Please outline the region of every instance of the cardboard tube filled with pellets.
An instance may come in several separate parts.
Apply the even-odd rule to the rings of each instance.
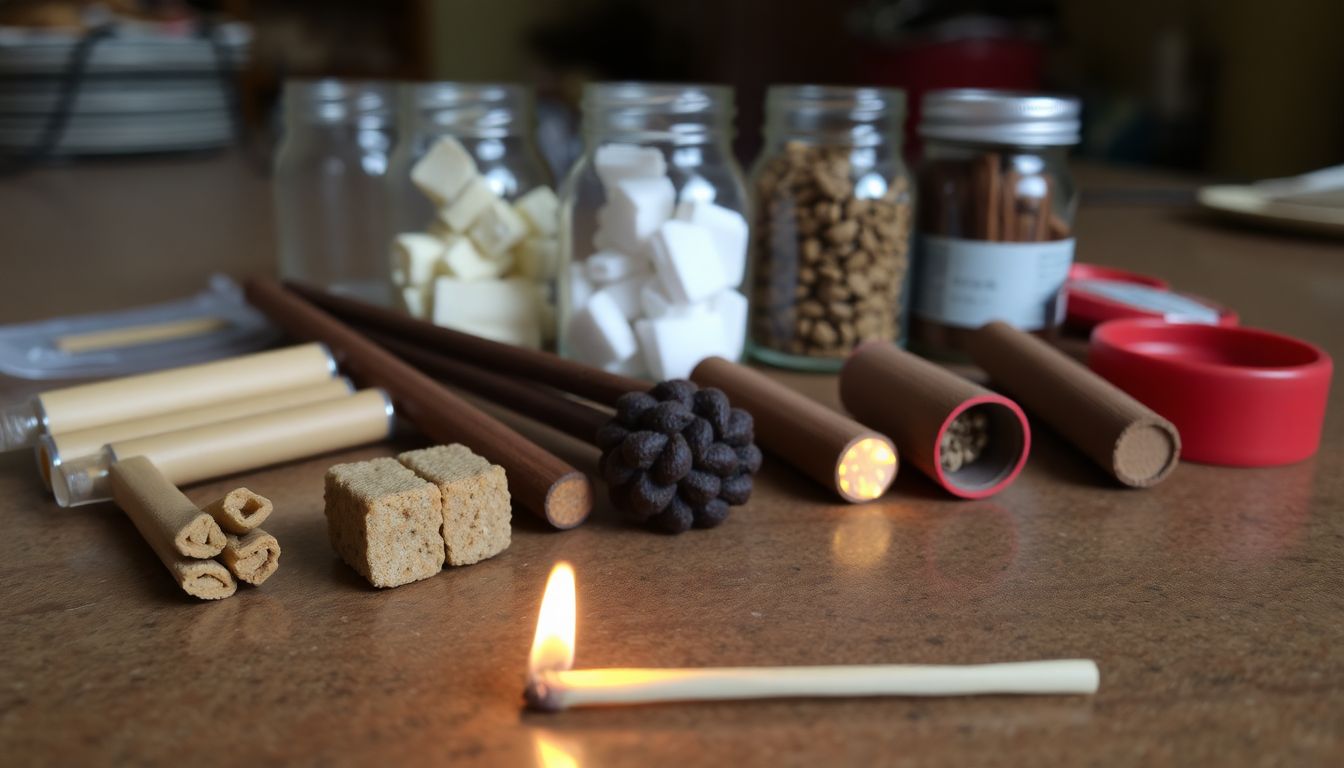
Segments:
[[[1006,391],[1120,482],[1131,487],[1149,487],[1163,480],[1179,463],[1181,439],[1175,426],[1118,388],[1042,340],[1001,322],[992,322],[967,336],[964,348],[978,366],[986,371],[994,384]]]
[[[343,398],[156,435],[111,443],[97,454],[66,463],[52,485],[58,503],[65,508],[109,499],[108,471],[119,459],[142,455],[150,459],[172,483],[183,484],[254,469],[386,439],[394,426],[392,403],[381,389],[368,389]]]
[[[0,451],[36,445],[40,435],[76,431],[229,400],[321,382],[336,375],[335,362],[325,345],[313,343],[190,366],[48,391],[22,402],[0,408]]]
[[[176,431],[181,429],[348,396],[354,391],[348,379],[338,377],[294,388],[214,403],[202,406],[70,432],[41,435],[36,453],[41,476],[48,489],[63,462],[97,453],[105,445],[123,440]]]
[[[757,441],[768,450],[849,502],[869,501],[880,497],[894,480],[898,467],[896,448],[889,438],[749,368],[718,357],[711,357],[698,364],[689,376],[697,385],[721,389],[730,399],[753,415]]]
[[[951,494],[964,498],[985,498],[1007,487],[1020,473],[1030,450],[1030,430],[1025,416],[1015,403],[887,342],[871,342],[856,349],[846,361],[840,375],[840,396],[845,408],[860,421],[892,437],[903,456]]]

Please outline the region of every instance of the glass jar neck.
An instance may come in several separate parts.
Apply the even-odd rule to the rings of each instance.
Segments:
[[[291,80],[285,83],[283,92],[285,121],[291,126],[306,125],[337,125],[356,126],[362,129],[390,129],[393,123],[392,88],[388,83],[376,81],[348,81],[333,79]]]
[[[901,129],[905,114],[904,92],[895,89],[802,85],[798,86],[776,86],[769,89],[766,101],[765,141],[772,146],[792,141],[815,144],[873,147],[885,144],[899,150]]]
[[[476,84],[441,82],[403,85],[400,92],[400,110],[403,123],[416,133],[446,134],[462,138],[497,139],[526,136],[531,129],[533,104],[530,91],[523,86],[504,84]]]
[[[734,111],[731,88],[723,86],[636,83],[600,83],[589,85],[585,91],[582,105],[584,134],[590,148],[607,142],[664,143],[687,145],[727,143],[731,140]]]

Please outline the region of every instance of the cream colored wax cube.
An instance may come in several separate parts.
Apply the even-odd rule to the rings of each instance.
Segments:
[[[439,277],[435,284],[433,320],[435,324],[501,342],[536,348],[541,345],[540,319],[538,315],[535,285],[529,280],[511,279],[470,282],[448,277]]]
[[[515,201],[514,208],[530,225],[534,233],[540,236],[551,238],[556,236],[558,228],[559,202],[553,191],[548,186],[540,186],[531,190]]]
[[[438,206],[443,206],[455,199],[458,194],[477,173],[475,161],[458,140],[450,136],[439,139],[431,148],[413,167],[411,173],[412,182]]]
[[[393,272],[400,285],[426,285],[435,277],[441,265],[445,247],[444,242],[434,236],[423,233],[403,233],[396,237],[393,244]]]
[[[438,218],[452,232],[466,232],[479,216],[497,197],[483,178],[478,175],[470,180],[454,200],[447,206],[439,210]]]
[[[526,236],[528,229],[526,222],[516,213],[510,205],[500,200],[495,200],[482,211],[468,232],[479,248],[490,255],[502,254],[514,246]]]
[[[512,266],[513,257],[508,251],[496,257],[489,257],[481,253],[467,236],[453,234],[447,239],[443,258],[452,276],[465,281],[481,280],[500,277]]]
[[[548,238],[527,238],[520,243],[512,250],[519,275],[541,281],[548,281],[554,279],[558,262],[558,244],[556,240]]]

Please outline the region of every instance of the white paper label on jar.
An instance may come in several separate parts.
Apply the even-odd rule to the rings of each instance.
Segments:
[[[995,320],[1002,320],[1022,330],[1037,330],[1062,322],[1065,312],[1064,287],[1073,258],[1074,239],[1026,243],[993,242],[921,235],[919,255],[919,277],[912,311],[923,319],[955,327],[976,328]]]

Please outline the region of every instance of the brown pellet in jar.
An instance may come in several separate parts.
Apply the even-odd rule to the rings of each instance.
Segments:
[[[872,340],[897,341],[901,336],[904,290],[909,264],[911,206],[908,185],[903,175],[891,182],[880,197],[860,196],[848,148],[791,142],[762,166],[756,178],[757,212],[753,240],[755,271],[753,311],[753,340],[756,346],[792,355],[842,359],[857,345]]]
[[[960,414],[950,423],[940,439],[939,459],[942,469],[946,472],[955,472],[973,463],[983,455],[990,441],[988,416],[984,413],[976,410],[970,410]]]

